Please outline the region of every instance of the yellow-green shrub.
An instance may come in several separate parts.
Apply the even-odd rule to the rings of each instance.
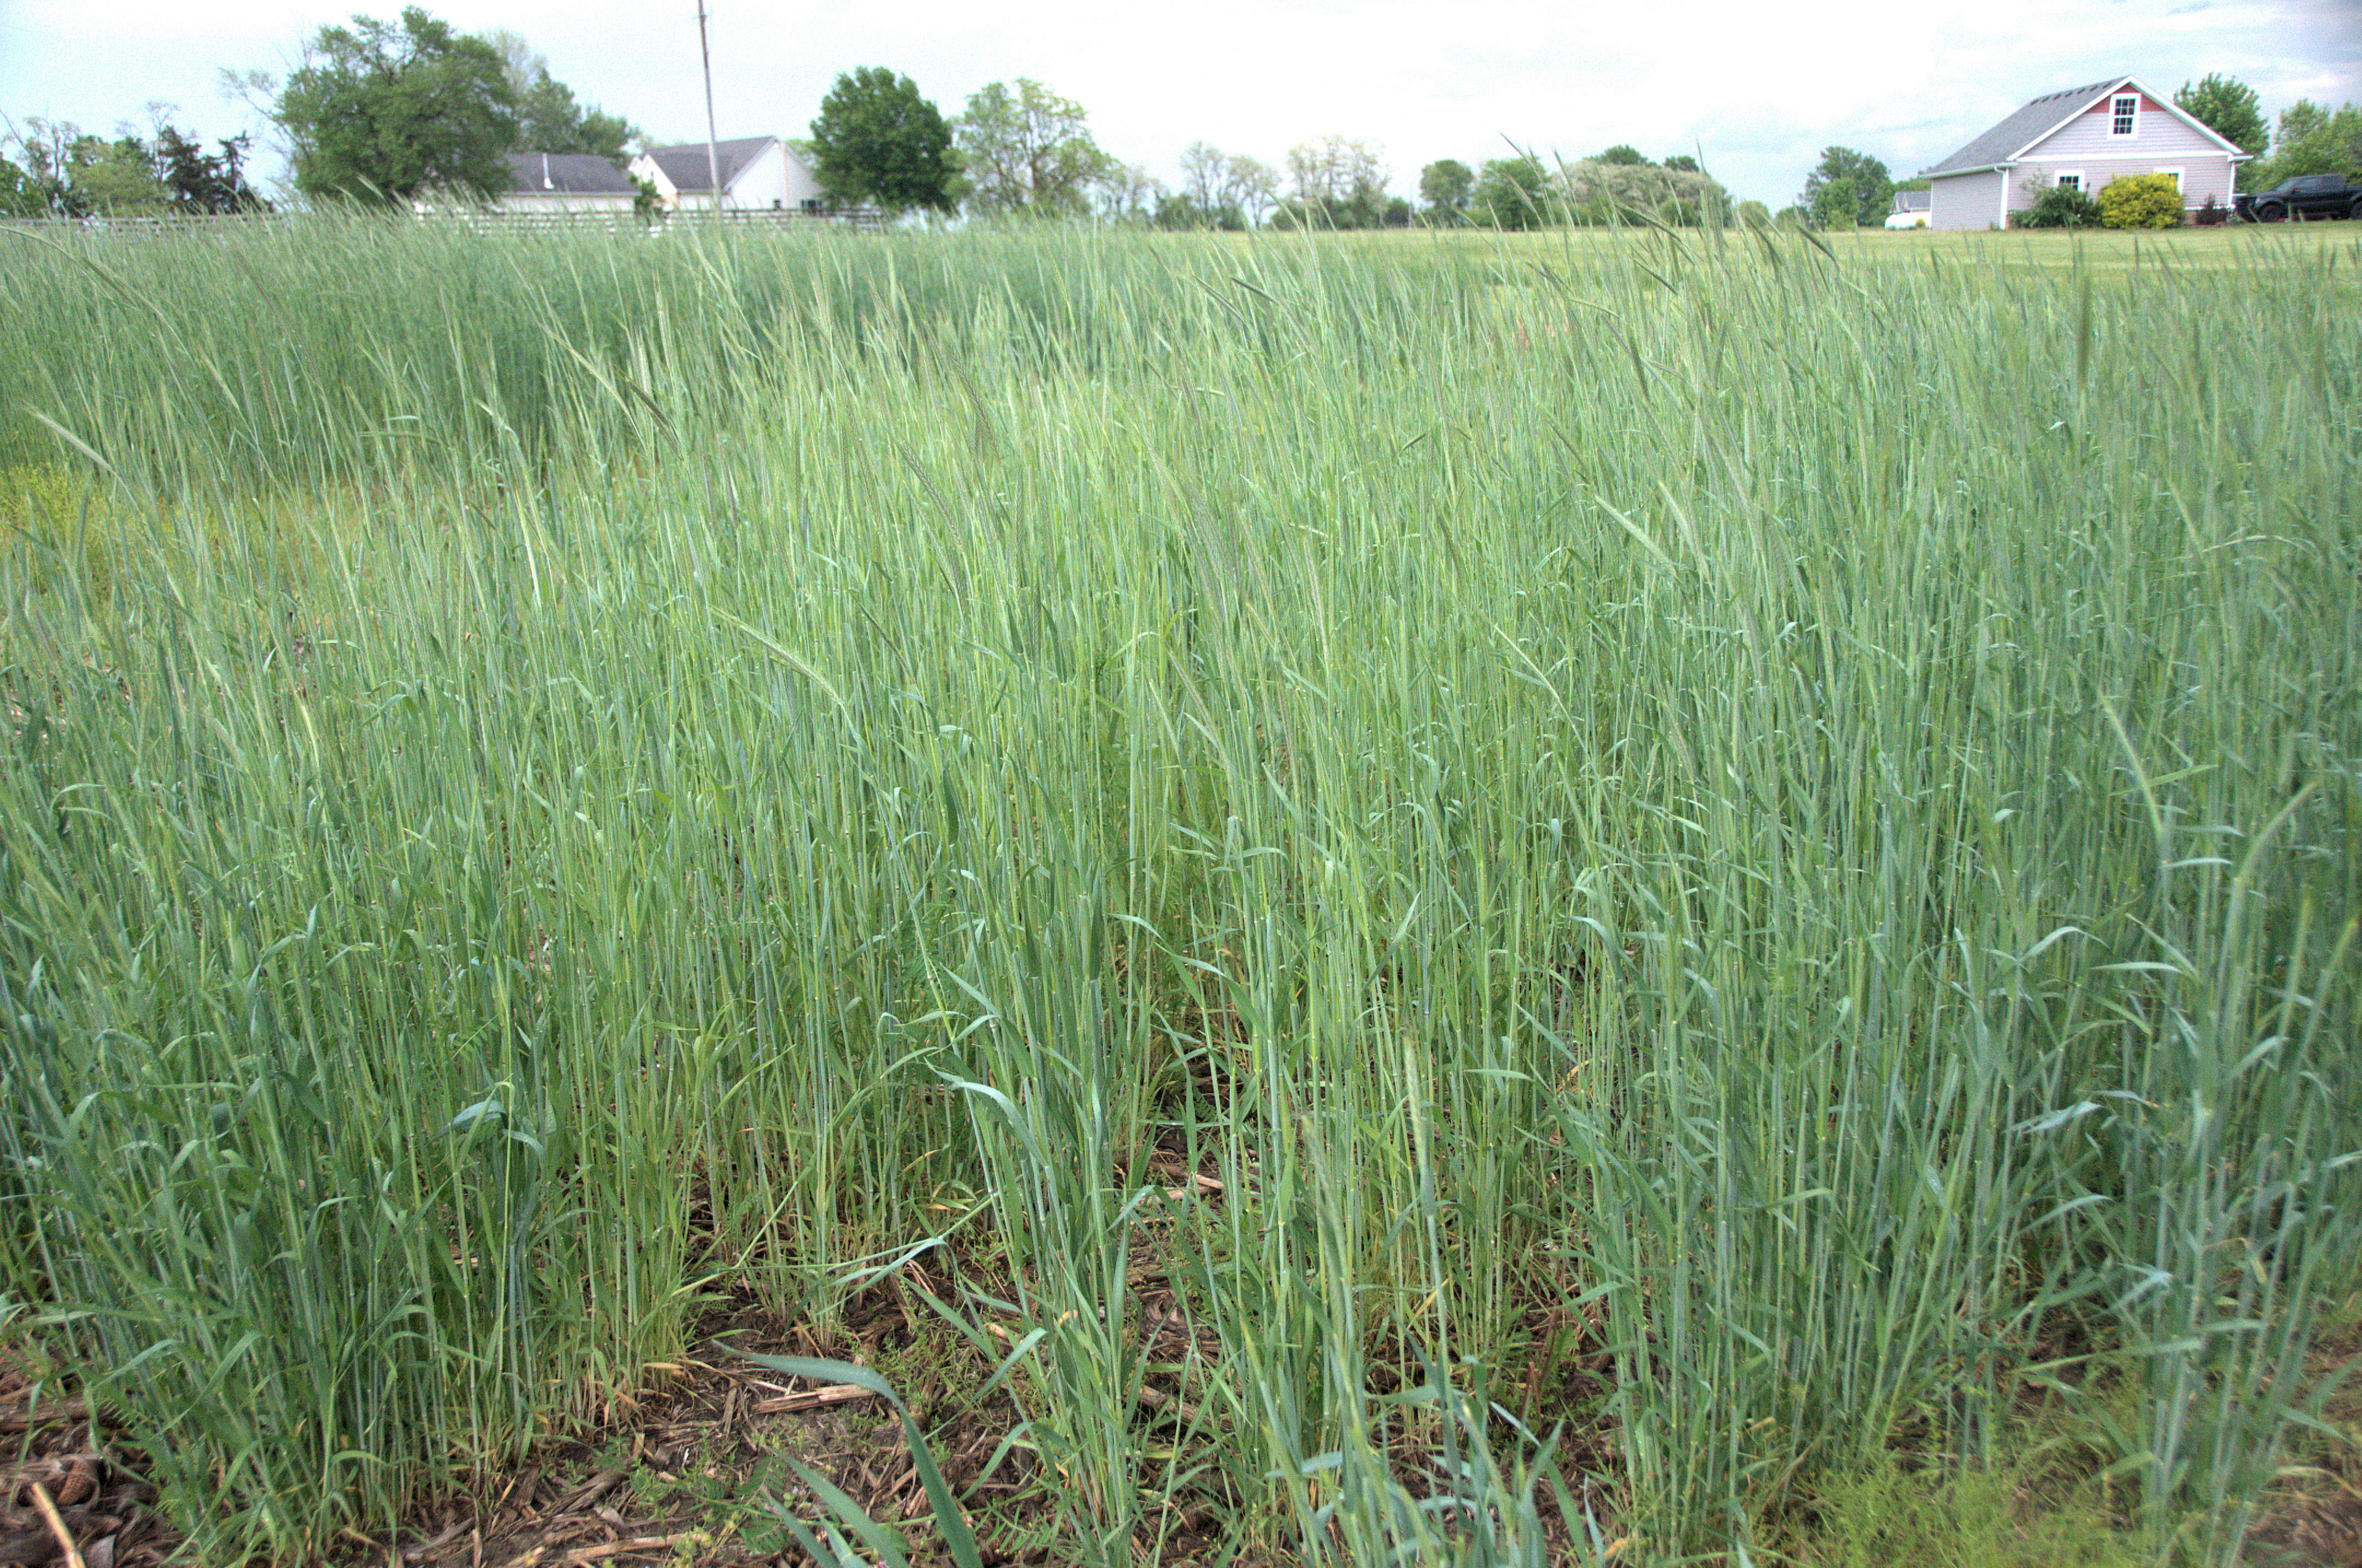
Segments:
[[[2153,174],[2121,176],[2102,188],[2097,198],[2103,226],[2112,228],[2165,228],[2178,226],[2181,222],[2182,200],[2178,182],[2169,174]]]

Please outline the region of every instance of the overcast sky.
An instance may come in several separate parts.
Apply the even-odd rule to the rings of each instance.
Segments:
[[[1572,159],[1627,141],[1652,158],[1697,152],[1738,196],[1784,205],[1828,143],[1882,158],[1900,178],[1937,160],[2033,95],[2124,72],[2169,95],[2184,82],[2220,71],[2255,87],[2269,117],[2293,100],[2362,101],[2362,0],[1662,0],[1606,6],[1555,0],[1202,0],[1182,6],[1108,6],[1097,0],[1023,0],[1018,4],[789,5],[713,0],[710,18],[719,135],[802,134],[838,72],[879,64],[911,75],[949,116],[983,83],[1029,75],[1083,105],[1102,148],[1175,183],[1180,150],[1198,138],[1277,164],[1292,144],[1333,132],[1382,143],[1396,191],[1414,195],[1421,165],[1449,156],[1477,165],[1517,144]],[[0,116],[71,120],[91,130],[145,125],[158,102],[182,128],[208,138],[270,127],[219,89],[222,70],[288,72],[320,25],[344,20],[354,0],[245,0],[234,6],[172,0],[0,0]],[[701,140],[705,133],[695,0],[440,0],[427,8],[467,32],[508,28],[523,33],[584,103],[621,114],[660,140]],[[376,0],[369,14],[392,17],[400,4]]]

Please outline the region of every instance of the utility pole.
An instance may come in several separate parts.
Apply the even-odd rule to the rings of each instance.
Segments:
[[[713,214],[718,220],[722,212],[723,194],[719,169],[710,50],[707,29],[707,16],[704,0],[699,0],[698,12],[709,128],[708,149]]]

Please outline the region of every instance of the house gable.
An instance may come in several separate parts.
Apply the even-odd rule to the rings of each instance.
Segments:
[[[653,183],[668,207],[711,202],[713,167],[718,164],[725,207],[745,210],[816,207],[822,191],[805,161],[778,137],[755,137],[714,143],[710,161],[707,143],[701,142],[651,149],[634,160],[630,172]]]
[[[635,171],[643,164],[653,166],[650,175],[666,196],[712,194],[713,165],[718,163],[722,184],[726,193],[750,165],[779,138],[767,136],[720,141],[712,144],[709,160],[709,144],[702,142],[652,148],[634,161]]]
[[[2027,148],[2062,127],[2090,105],[2128,79],[2118,78],[2038,96],[1921,174],[1929,178],[1970,173],[2004,165]]]
[[[2239,148],[2167,101],[2155,96],[2135,83],[2125,83],[2121,90],[2106,94],[2018,154],[2015,162],[2065,158],[2086,159],[2117,157],[2148,161],[2169,153],[2232,157],[2235,161],[2247,157]],[[2136,104],[2128,131],[2117,128],[2125,122],[2116,110],[2120,100]]]

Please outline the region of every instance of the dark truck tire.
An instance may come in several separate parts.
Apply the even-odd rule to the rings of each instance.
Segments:
[[[2257,221],[2268,223],[2282,222],[2287,216],[2287,208],[2279,202],[2269,202],[2258,205],[2255,210]]]

